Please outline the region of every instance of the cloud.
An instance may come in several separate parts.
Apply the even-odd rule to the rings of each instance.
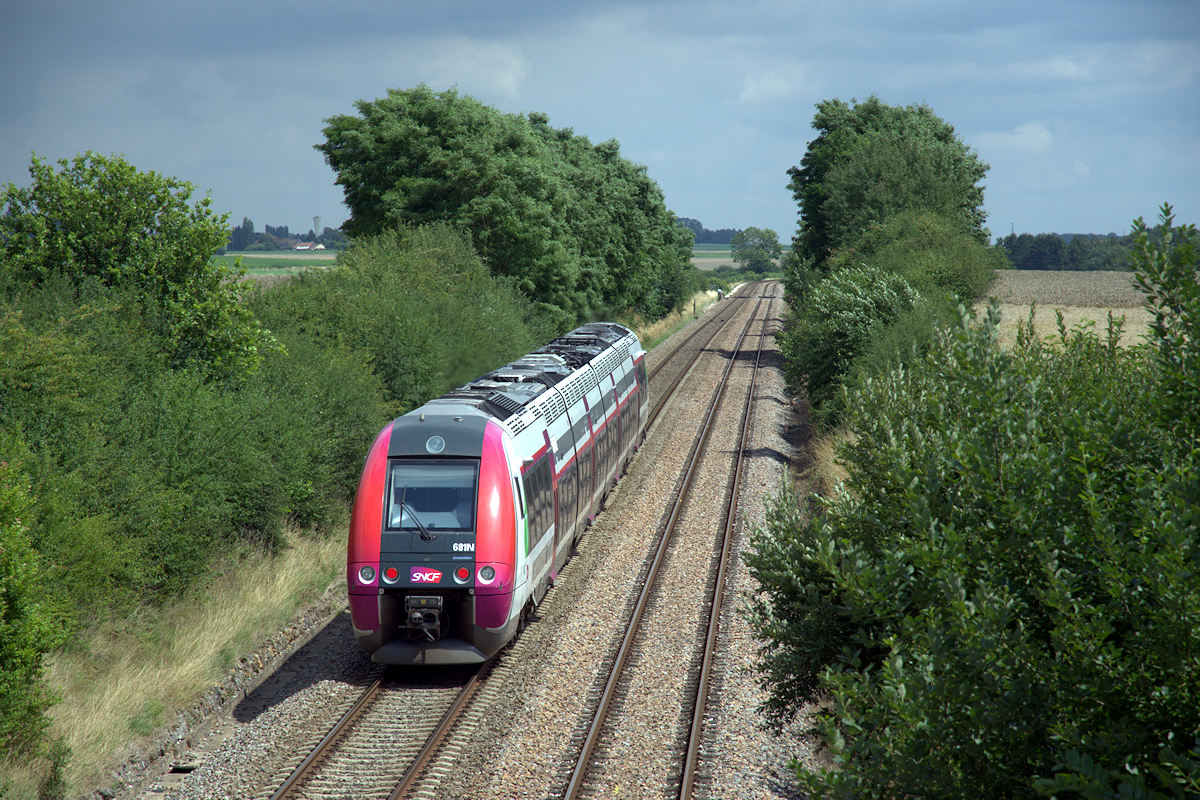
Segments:
[[[765,103],[785,99],[798,93],[804,83],[804,76],[799,67],[784,70],[770,70],[757,75],[744,77],[738,99],[742,103]]]
[[[1009,70],[1011,75],[1016,78],[1037,80],[1074,81],[1087,80],[1093,77],[1095,73],[1094,65],[1080,60],[1060,55],[1029,62],[1023,62],[1010,65]]]
[[[1052,147],[1053,135],[1042,123],[1034,121],[1022,124],[1008,132],[985,132],[976,137],[979,149],[983,151],[992,149],[1018,151],[1024,153],[1044,153]]]
[[[436,88],[453,85],[473,87],[476,92],[508,98],[518,97],[529,73],[529,63],[519,50],[507,43],[462,37],[437,40],[418,46],[416,56],[410,50],[401,60],[407,72],[419,72],[421,80]]]

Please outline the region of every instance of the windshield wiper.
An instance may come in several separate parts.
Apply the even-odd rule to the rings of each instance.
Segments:
[[[418,528],[420,533],[420,537],[425,541],[435,541],[437,537],[429,532],[420,520],[414,508],[405,502],[407,488],[407,484],[402,491],[402,494],[399,502],[401,507],[402,515],[406,509],[409,515]]]

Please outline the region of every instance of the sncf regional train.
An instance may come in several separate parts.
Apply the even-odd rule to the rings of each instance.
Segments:
[[[634,332],[614,323],[592,323],[581,327],[530,354],[397,418],[381,431],[368,453],[353,506],[348,547],[348,601],[356,639],[375,661],[390,664],[482,663],[512,639],[546,592],[643,436],[649,409],[645,354]]]

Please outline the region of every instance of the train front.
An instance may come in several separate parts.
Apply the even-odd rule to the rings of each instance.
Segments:
[[[388,664],[442,664],[483,662],[513,637],[519,615],[512,609],[516,558],[516,518],[512,483],[501,427],[484,416],[411,413],[385,426],[369,451],[353,506],[348,547],[347,580],[351,618],[357,640],[376,662]]]

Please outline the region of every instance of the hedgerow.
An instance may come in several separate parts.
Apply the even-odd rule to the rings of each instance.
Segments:
[[[1025,333],[1010,352],[997,346],[995,306],[984,321],[938,334],[926,356],[858,381],[846,399],[846,424],[853,435],[840,452],[849,477],[841,491],[809,519],[786,494],[776,502],[766,529],[755,533],[751,569],[764,588],[751,611],[764,641],[763,662],[772,718],[779,722],[818,700],[815,729],[834,757],[835,770],[812,772],[796,767],[803,789],[818,797],[1182,797],[1200,794],[1200,450],[1195,410],[1200,407],[1200,293],[1195,270],[1194,229],[1184,226],[1162,251],[1140,238],[1141,278],[1160,317],[1152,346],[1126,351],[1116,345],[1120,328],[1065,330],[1050,344]],[[1170,208],[1163,208],[1163,228],[1171,232]]]

